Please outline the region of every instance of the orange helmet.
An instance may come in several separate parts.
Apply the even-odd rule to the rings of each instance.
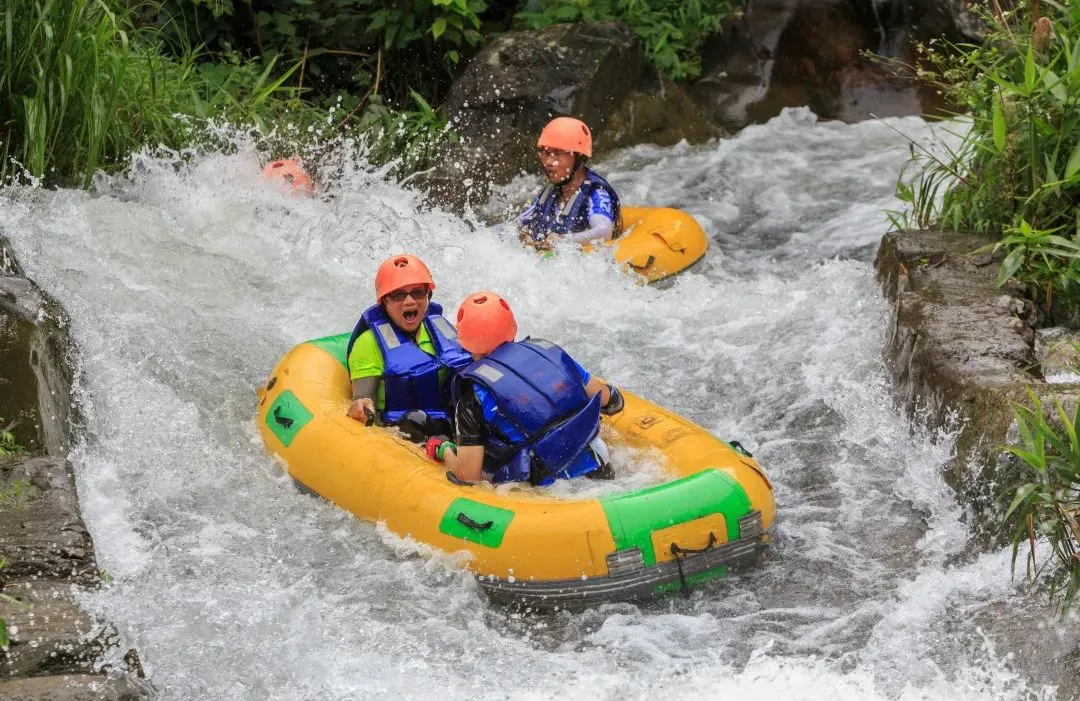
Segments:
[[[457,330],[459,343],[467,351],[477,354],[488,354],[503,343],[513,341],[517,333],[517,325],[513,313],[506,301],[493,292],[478,292],[470,295],[462,302],[457,314]]]
[[[379,266],[375,279],[376,298],[379,300],[396,290],[413,285],[423,284],[428,286],[429,291],[436,289],[428,267],[418,257],[406,254],[400,254],[386,260]]]
[[[537,143],[537,147],[573,152],[591,158],[592,154],[592,147],[591,132],[585,123],[575,118],[567,117],[557,117],[549,122],[542,131]]]
[[[268,164],[263,172],[264,178],[281,181],[288,184],[294,193],[309,196],[314,195],[314,183],[311,177],[295,159],[281,159]]]

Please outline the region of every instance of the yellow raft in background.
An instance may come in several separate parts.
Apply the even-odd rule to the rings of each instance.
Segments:
[[[639,598],[726,573],[730,567],[754,563],[767,546],[776,516],[771,484],[753,457],[736,443],[725,443],[689,421],[624,391],[625,409],[614,417],[604,417],[607,439],[660,450],[674,479],[662,485],[585,501],[555,498],[536,487],[497,491],[490,484],[464,485],[449,481],[445,468],[428,460],[421,448],[388,429],[366,426],[346,416],[351,389],[344,356],[349,333],[301,343],[286,354],[259,392],[258,424],[267,448],[283,459],[291,476],[304,486],[368,522],[383,521],[390,530],[449,552],[467,550],[473,555],[468,565],[492,600],[545,607],[572,607]]]
[[[615,260],[650,283],[658,282],[688,269],[703,258],[708,248],[708,238],[699,223],[690,215],[684,211],[672,208],[624,207],[621,211],[623,220],[623,234],[618,238],[604,244],[614,247]]]

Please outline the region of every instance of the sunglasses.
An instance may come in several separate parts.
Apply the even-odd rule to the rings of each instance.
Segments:
[[[416,301],[421,301],[428,298],[429,290],[425,287],[421,287],[410,290],[396,290],[388,294],[387,297],[390,301],[397,303],[403,302],[407,297],[411,297]]]
[[[543,148],[538,148],[536,152],[538,157],[541,159],[547,159],[556,158],[568,155],[572,155],[572,152],[563,150],[558,150]]]

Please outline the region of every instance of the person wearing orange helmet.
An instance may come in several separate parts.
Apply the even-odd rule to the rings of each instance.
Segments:
[[[457,479],[472,482],[487,479],[493,482],[528,482],[534,485],[548,485],[556,479],[583,476],[608,478],[612,476],[606,445],[599,437],[600,413],[615,414],[623,408],[622,393],[594,377],[558,345],[542,339],[515,341],[518,326],[508,303],[494,292],[477,292],[466,297],[457,313],[459,342],[476,359],[453,380],[455,440],[440,436],[429,438],[424,447],[431,459],[444,462]]]
[[[347,346],[346,356],[352,387],[352,401],[347,411],[351,418],[370,424],[378,414],[384,424],[395,424],[418,443],[430,435],[450,431],[449,399],[446,381],[451,374],[472,362],[471,356],[459,345],[455,329],[443,315],[441,306],[430,301],[435,285],[427,266],[416,256],[402,254],[393,256],[380,265],[375,278],[376,303],[363,312],[353,331]]]
[[[278,182],[282,187],[299,196],[312,197],[315,189],[313,179],[304,169],[298,159],[279,159],[268,164],[263,171],[264,179]]]
[[[620,200],[616,192],[608,182],[585,165],[592,154],[592,138],[588,126],[580,120],[569,117],[556,117],[543,128],[537,143],[537,156],[549,182],[518,218],[519,235],[523,243],[537,249],[550,249],[553,238],[584,243],[603,241],[618,237],[622,229]]]

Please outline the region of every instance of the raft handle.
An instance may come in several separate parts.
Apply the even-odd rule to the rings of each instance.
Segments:
[[[494,524],[494,522],[490,520],[482,523],[480,523],[472,519],[463,512],[459,512],[456,520],[460,523],[471,529],[478,531],[485,531],[491,528]]]
[[[469,481],[463,480],[456,476],[451,470],[447,470],[445,474],[447,480],[453,484],[460,486],[473,486],[474,483]]]
[[[280,405],[274,408],[273,415],[275,422],[287,430],[291,428],[294,422],[294,419],[280,415],[281,407]]]
[[[733,449],[747,457],[753,458],[753,456],[738,440],[733,440],[728,443]]]
[[[708,542],[704,548],[696,549],[688,549],[682,548],[675,542],[671,543],[670,550],[676,562],[681,586],[681,590],[685,598],[689,598],[690,590],[683,571],[682,564],[682,560],[679,556],[681,553],[684,557],[689,554],[698,554],[710,551],[718,542],[714,533],[710,530]]]

